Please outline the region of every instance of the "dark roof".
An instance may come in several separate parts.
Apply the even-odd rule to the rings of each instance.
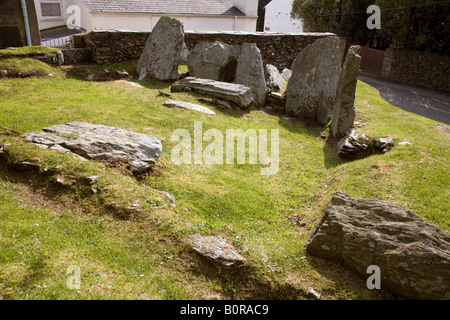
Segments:
[[[117,13],[141,13],[164,14],[182,14],[205,15],[218,15],[241,16],[245,16],[245,14],[234,6],[234,0],[84,0],[84,2],[90,12]]]

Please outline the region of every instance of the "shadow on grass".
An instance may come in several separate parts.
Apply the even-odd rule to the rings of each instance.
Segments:
[[[291,116],[285,114],[284,110],[275,108],[267,109],[267,107],[261,110],[279,118],[278,124],[284,128],[295,134],[306,135],[312,138],[323,140],[323,150],[324,162],[326,169],[331,169],[337,167],[344,162],[338,157],[336,148],[329,141],[327,138],[327,128],[317,124],[314,121]]]
[[[298,289],[288,284],[280,284],[279,282],[268,279],[263,280],[259,279],[257,270],[249,266],[239,266],[229,269],[216,265],[206,258],[191,250],[187,259],[191,267],[187,269],[195,276],[202,275],[213,283],[218,283],[222,290],[222,298],[236,300],[295,300],[308,298],[307,292]]]
[[[367,288],[366,279],[364,279],[357,274],[346,268],[344,265],[318,257],[307,254],[307,260],[311,267],[315,269],[318,273],[335,284],[335,287],[340,288],[346,288],[346,291],[350,290],[357,293],[359,297],[365,300],[398,300],[398,297],[384,290],[370,290]],[[345,291],[341,293],[345,296]],[[357,297],[347,297],[353,299]]]

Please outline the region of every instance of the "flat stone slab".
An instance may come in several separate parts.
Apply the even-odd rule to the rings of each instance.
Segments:
[[[237,264],[243,263],[245,260],[236,250],[233,246],[225,241],[222,237],[218,236],[202,236],[199,234],[194,234],[189,237],[189,242],[193,245],[193,249],[201,255],[206,257],[219,264],[226,267],[231,267]]]
[[[450,235],[441,229],[425,221],[412,212],[385,201],[368,199],[354,199],[342,192],[337,192],[333,196],[318,224],[312,232],[306,244],[306,250],[311,254],[335,261],[343,264],[366,279],[370,277],[366,270],[371,266],[378,266],[380,271],[381,288],[410,299],[450,299]]]
[[[67,149],[84,158],[93,160],[116,161],[126,161],[130,162],[132,171],[137,172],[141,172],[150,168],[153,164],[157,162],[162,152],[162,146],[161,141],[151,135],[142,134],[120,128],[75,121],[61,125],[54,126],[42,129],[46,132],[33,132],[22,135],[28,141],[40,145],[44,145],[54,149],[58,146]]]
[[[207,95],[209,95],[220,98],[227,101],[232,102],[242,109],[250,109],[255,103],[252,91],[249,87],[242,85],[199,78],[193,77],[187,77],[182,79],[171,86],[171,92],[179,92],[188,89]]]
[[[174,107],[187,109],[196,111],[212,115],[215,115],[215,112],[205,107],[200,105],[187,102],[172,100],[170,99],[165,102],[164,105],[170,107]]]

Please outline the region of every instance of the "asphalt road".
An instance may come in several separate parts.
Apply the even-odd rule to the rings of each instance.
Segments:
[[[378,90],[382,98],[391,104],[404,110],[410,112],[450,125],[450,94],[446,94],[412,86],[398,83],[378,78],[377,77],[365,74],[360,74],[358,79],[370,85]]]

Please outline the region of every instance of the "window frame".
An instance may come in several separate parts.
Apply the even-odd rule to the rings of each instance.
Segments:
[[[40,6],[40,15],[42,20],[64,20],[63,12],[63,8],[61,0],[39,0]],[[44,16],[42,10],[42,4],[58,4],[60,8],[60,15],[58,16]]]

